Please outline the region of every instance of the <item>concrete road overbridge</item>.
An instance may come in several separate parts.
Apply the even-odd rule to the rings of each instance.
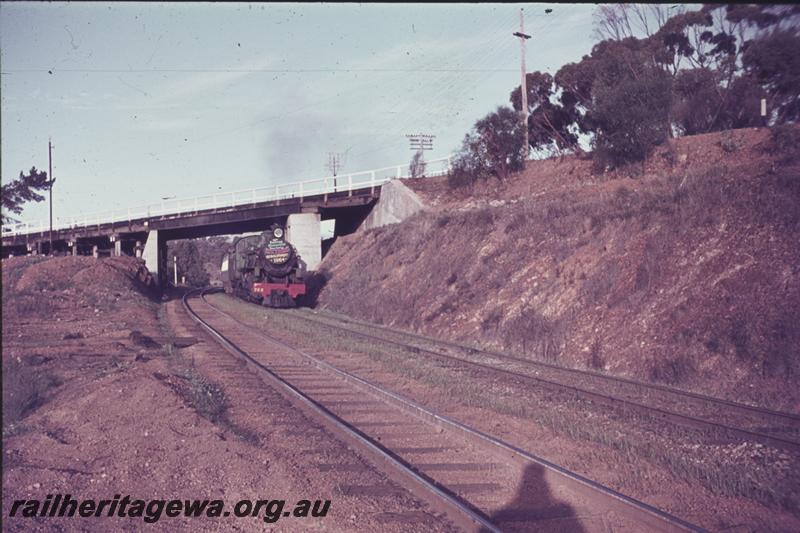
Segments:
[[[174,199],[142,207],[55,220],[51,233],[48,221],[3,225],[2,252],[4,257],[12,255],[60,253],[78,255],[135,255],[143,257],[149,270],[163,283],[166,275],[166,243],[172,240],[261,231],[277,222],[287,227],[287,237],[295,246],[310,270],[316,269],[322,257],[320,221],[335,219],[335,236],[346,235],[356,230],[380,199],[382,186],[392,179],[406,178],[407,166],[398,166],[290,184],[189,198]],[[449,168],[450,157],[428,162],[426,177],[446,174]]]

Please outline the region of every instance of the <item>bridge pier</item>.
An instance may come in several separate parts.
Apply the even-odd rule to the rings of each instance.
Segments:
[[[166,261],[167,251],[166,240],[162,232],[158,230],[149,230],[142,255],[147,268],[152,275],[158,286],[162,288],[166,286],[167,272],[167,266]]]
[[[317,269],[322,259],[322,252],[320,222],[320,213],[301,213],[299,214],[292,214],[288,216],[286,227],[286,238],[296,249],[301,258],[306,264],[307,270],[312,271]]]

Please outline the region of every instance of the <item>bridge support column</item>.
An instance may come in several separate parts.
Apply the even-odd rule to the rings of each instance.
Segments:
[[[114,256],[121,256],[122,254],[122,242],[118,237],[114,242]]]
[[[92,255],[94,258],[98,258],[98,247],[97,245],[93,245],[92,248]]]
[[[166,286],[167,267],[166,260],[166,241],[163,236],[158,230],[149,230],[142,255],[146,266],[149,271],[153,276],[158,286],[162,288]]]
[[[306,268],[310,271],[316,270],[321,262],[322,249],[321,244],[320,215],[317,213],[303,213],[299,214],[292,214],[288,216],[286,231],[287,240],[295,247],[302,260],[306,263]]]

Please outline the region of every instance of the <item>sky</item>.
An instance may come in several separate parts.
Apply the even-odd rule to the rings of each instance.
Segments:
[[[408,163],[412,155],[406,134],[435,134],[434,149],[424,155],[429,160],[453,154],[475,121],[508,102],[509,94],[520,82],[520,43],[511,33],[519,30],[520,8],[524,8],[527,71],[542,70],[555,73],[562,64],[578,60],[592,48],[592,4],[327,4],[1,2],[0,7],[0,151],[3,184],[33,167],[48,170],[48,138],[53,143],[54,215],[59,218],[157,203],[163,198],[185,197],[321,178],[330,174],[326,167],[329,151],[341,154],[340,174]],[[28,223],[48,218],[48,202],[28,203],[18,218]]]

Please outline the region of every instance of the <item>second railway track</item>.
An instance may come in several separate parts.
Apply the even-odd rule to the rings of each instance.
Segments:
[[[466,529],[492,531],[697,531],[697,527],[530,454],[523,450],[445,417],[303,352],[238,321],[206,301],[203,294],[197,293],[183,298],[186,311],[232,353],[245,359],[254,370],[264,374],[306,408],[315,411],[338,436],[355,445],[368,456],[391,471],[398,480],[448,514],[455,523]]]
[[[743,404],[659,385],[646,383],[574,369],[477,348],[352,319],[298,309],[291,314],[314,323],[375,341],[430,355],[450,364],[454,363],[557,389],[566,390],[602,404],[634,410],[664,421],[690,428],[710,431],[730,440],[748,440],[783,449],[800,451],[800,415]]]

